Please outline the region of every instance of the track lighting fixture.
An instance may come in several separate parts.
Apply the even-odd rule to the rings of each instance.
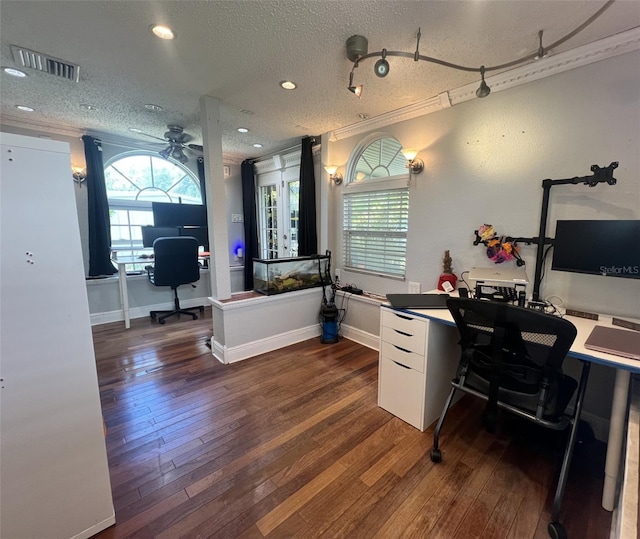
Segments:
[[[470,72],[480,73],[481,79],[480,85],[476,92],[477,97],[481,98],[489,95],[491,91],[485,80],[485,72],[505,70],[530,61],[544,58],[548,55],[548,51],[555,48],[576,35],[598,18],[601,14],[613,4],[614,0],[609,0],[579,26],[546,48],[542,44],[543,31],[539,31],[539,44],[536,52],[503,64],[492,66],[481,66],[480,68],[462,65],[423,55],[419,53],[419,47],[421,32],[419,27],[417,34],[417,39],[415,52],[395,51],[390,51],[384,48],[380,51],[368,53],[368,39],[359,35],[353,35],[346,42],[346,56],[354,64],[350,73],[348,89],[358,97],[362,95],[363,85],[353,86],[354,70],[361,61],[376,57],[380,57],[375,64],[374,71],[379,78],[387,77],[390,67],[386,56],[410,58],[416,62],[420,60],[440,65],[447,68]]]
[[[355,94],[358,98],[360,98],[362,93],[363,87],[362,85],[355,86],[353,85],[354,71],[357,66],[358,68],[358,62],[356,61],[350,73],[349,80],[348,90]]]
[[[375,67],[375,73],[378,77],[382,78],[387,76],[389,72],[389,64],[386,58],[386,49],[382,49],[382,58],[376,62]]]
[[[476,91],[476,96],[479,98],[483,98],[488,96],[491,92],[490,87],[486,84],[484,76],[485,74],[485,67],[481,66],[480,70],[481,76],[481,82],[479,87]]]

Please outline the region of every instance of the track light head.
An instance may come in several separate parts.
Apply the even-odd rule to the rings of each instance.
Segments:
[[[479,87],[476,91],[476,96],[479,98],[483,98],[489,95],[491,91],[490,87],[486,84],[484,76],[485,72],[485,67],[481,66],[480,70],[481,76],[481,82]]]
[[[388,61],[386,60],[387,50],[382,48],[382,58],[375,63],[375,73],[378,77],[382,78],[387,76],[389,72],[390,67]]]

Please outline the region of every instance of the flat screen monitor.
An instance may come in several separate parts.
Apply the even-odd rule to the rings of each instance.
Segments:
[[[552,270],[640,279],[640,220],[578,220],[564,221],[557,221],[553,252]]]
[[[180,236],[190,236],[195,238],[198,242],[198,246],[204,246],[205,250],[209,250],[208,231],[207,227],[180,227]]]
[[[153,247],[153,243],[157,238],[162,237],[175,237],[180,235],[180,229],[177,227],[168,227],[142,226],[142,231],[143,247],[148,248]]]
[[[180,227],[181,226],[200,226],[207,227],[207,222],[206,208],[204,205],[188,204],[180,204],[157,202],[152,202],[152,208],[154,219],[154,226]]]

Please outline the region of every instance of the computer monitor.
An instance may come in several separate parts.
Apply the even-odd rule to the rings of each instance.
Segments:
[[[162,237],[175,237],[180,235],[180,229],[177,227],[145,226],[141,226],[142,232],[143,247],[148,248],[153,247],[153,243],[157,238]]]
[[[207,227],[207,221],[206,206],[193,204],[180,204],[157,202],[152,202],[152,208],[154,219],[154,226],[176,227],[185,226],[194,226]]]
[[[553,250],[552,270],[636,279],[640,279],[640,220],[558,220],[556,226],[556,232]]]
[[[198,241],[198,245],[204,247],[205,251],[209,251],[208,230],[206,226],[204,227],[179,227],[181,237],[182,236],[189,236],[193,237]]]

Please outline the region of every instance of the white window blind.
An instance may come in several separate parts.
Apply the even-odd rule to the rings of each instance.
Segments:
[[[405,277],[406,259],[406,239],[408,227],[409,191],[405,183],[403,187],[371,190],[359,190],[344,194],[343,203],[344,212],[343,229],[343,248],[345,269],[364,271],[401,278]]]

